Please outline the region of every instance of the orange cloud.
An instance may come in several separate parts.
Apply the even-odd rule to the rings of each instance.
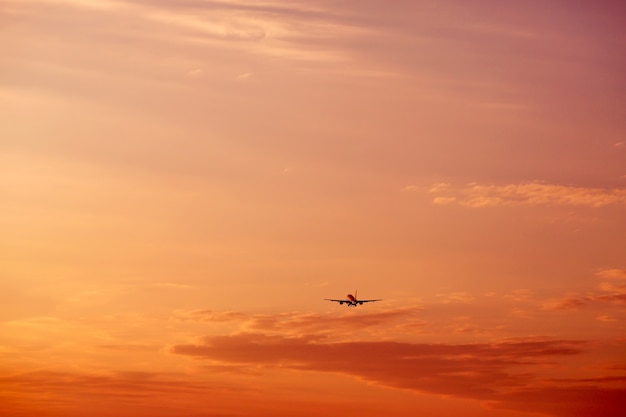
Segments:
[[[231,395],[241,395],[244,389],[236,385],[229,385],[223,381],[218,384],[204,381],[200,383],[188,375],[141,372],[92,373],[40,371],[0,376],[0,410],[7,412],[7,415],[24,416],[38,415],[66,417],[87,415],[104,417],[113,415],[136,416],[157,416],[164,417],[184,415],[193,415],[198,412],[197,397],[213,404],[212,412],[201,414],[208,417],[224,416],[220,411],[220,398]],[[11,402],[3,402],[4,398]]]
[[[626,279],[626,269],[606,269],[600,271],[596,273],[596,275],[603,278],[612,279]]]
[[[575,298],[568,298],[551,303],[548,304],[548,309],[560,310],[575,309],[594,303],[609,303],[626,304],[626,294],[612,294],[608,295],[600,295],[586,296]]]
[[[502,396],[499,402],[492,405],[496,408],[514,410],[525,410],[530,411],[534,410],[549,415],[563,417],[580,416],[613,417],[620,415],[623,411],[623,399],[626,394],[626,389],[602,388],[597,385],[598,380],[595,384],[587,384],[582,386],[568,387],[561,387],[553,386],[519,391],[506,394]],[[581,382],[575,380],[574,383]]]
[[[423,310],[419,307],[407,307],[395,309],[371,312],[362,312],[355,314],[348,312],[342,314],[300,313],[284,313],[272,315],[266,314],[248,314],[237,312],[216,312],[209,310],[178,311],[173,315],[172,320],[208,322],[232,322],[241,329],[266,332],[275,331],[300,334],[315,332],[319,334],[342,334],[358,329],[360,333],[365,329],[377,327],[388,327],[397,322],[405,327],[409,326],[414,329],[423,323],[417,315]]]
[[[468,303],[474,301],[475,297],[465,292],[454,292],[449,294],[439,294],[438,297],[442,299],[442,303],[446,304],[453,303]]]
[[[626,390],[605,388],[599,380],[592,386],[579,386],[583,381],[573,381],[574,387],[539,379],[528,370],[560,358],[580,354],[584,346],[584,342],[567,340],[524,340],[495,343],[455,345],[445,344],[421,344],[390,342],[353,342],[327,343],[318,335],[291,337],[253,333],[203,338],[201,343],[177,345],[171,348],[172,353],[231,364],[241,364],[346,374],[384,385],[427,393],[487,401],[495,407],[524,411],[547,413],[556,416],[569,416],[581,410],[594,412],[586,415],[608,416],[617,409]],[[571,395],[572,401],[562,401]]]
[[[433,202],[437,204],[449,204],[455,202],[460,205],[471,207],[524,206],[556,205],[573,206],[601,207],[613,204],[626,204],[626,189],[610,189],[567,186],[537,182],[529,182],[528,183],[501,185],[485,185],[473,183],[463,187],[453,187],[448,184],[435,184],[430,188],[429,192],[435,195]]]
[[[614,285],[607,282],[602,282],[598,288],[606,293],[602,294],[598,293],[575,297],[575,296],[566,297],[559,300],[552,300],[544,305],[545,308],[551,310],[558,310],[577,309],[587,305],[598,303],[604,303],[621,304],[626,305],[626,285]]]
[[[616,322],[617,320],[617,319],[611,316],[607,315],[602,315],[597,317],[596,316],[596,320],[606,322]]]

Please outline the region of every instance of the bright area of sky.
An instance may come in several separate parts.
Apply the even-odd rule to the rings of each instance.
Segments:
[[[616,1],[348,1],[0,0],[0,414],[9,416],[345,416],[346,410],[363,415],[493,417],[623,416],[626,383],[626,5]],[[349,308],[322,299],[343,297],[358,290],[361,298],[383,298],[382,302]]]

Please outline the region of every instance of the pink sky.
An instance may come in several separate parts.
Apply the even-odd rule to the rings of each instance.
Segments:
[[[408,1],[343,1],[0,0],[0,414],[15,416],[343,416],[347,411],[364,415],[492,417],[618,416],[625,413],[626,365],[626,8],[618,2]],[[383,298],[382,302],[351,308],[322,300],[341,297],[358,289],[361,298]]]

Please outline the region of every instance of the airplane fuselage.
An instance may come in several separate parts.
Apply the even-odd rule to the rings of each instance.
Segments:
[[[345,303],[349,306],[357,306],[359,303],[355,296],[351,295],[353,294],[348,294]]]

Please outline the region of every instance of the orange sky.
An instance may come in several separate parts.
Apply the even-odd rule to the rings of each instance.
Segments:
[[[626,375],[626,8],[616,1],[408,1],[0,0],[0,414],[14,416],[204,416],[342,416],[349,412],[363,415],[493,417],[619,416],[625,413]],[[325,301],[358,290],[361,298],[384,298],[382,302],[351,308]]]

